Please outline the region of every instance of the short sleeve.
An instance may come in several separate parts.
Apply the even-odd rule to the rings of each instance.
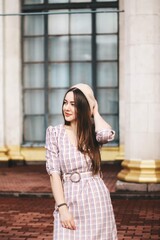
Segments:
[[[45,144],[46,152],[46,169],[49,175],[52,175],[52,173],[57,172],[59,175],[60,173],[60,168],[59,157],[58,142],[57,144],[56,130],[55,128],[50,126],[50,127],[47,128],[46,133],[46,146]]]
[[[115,135],[115,131],[111,129],[102,129],[104,130],[97,131],[96,134],[96,139],[99,143],[104,144],[113,140],[114,140]]]

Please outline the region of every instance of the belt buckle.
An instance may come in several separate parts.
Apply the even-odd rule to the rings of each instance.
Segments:
[[[81,180],[81,176],[79,172],[73,172],[73,173],[71,173],[71,175],[70,175],[70,180],[71,180],[71,182],[78,183]],[[75,177],[74,177],[75,176]],[[74,179],[75,178],[75,179]]]

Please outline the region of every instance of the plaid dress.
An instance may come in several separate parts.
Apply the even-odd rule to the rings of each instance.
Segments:
[[[91,176],[87,178],[82,178],[79,182],[65,181],[64,180],[63,184],[65,199],[70,211],[74,217],[76,225],[77,230],[72,230],[64,228],[61,225],[59,215],[57,208],[55,208],[54,213],[54,233],[53,239],[56,240],[117,240],[117,234],[116,227],[112,205],[109,192],[100,176],[96,175],[97,176]],[[62,124],[54,127],[50,126],[46,132],[46,168],[49,175],[55,172],[62,174],[75,172],[75,171],[80,173],[85,172],[90,172],[92,168],[91,161],[89,157],[85,157],[70,141],[65,128]],[[102,130],[96,133],[97,141],[104,143],[110,140],[110,130]]]

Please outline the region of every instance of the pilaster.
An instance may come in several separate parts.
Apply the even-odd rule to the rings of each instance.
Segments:
[[[160,182],[160,149],[159,145],[160,141],[160,83],[160,70],[159,66],[160,58],[160,14],[160,1],[154,0],[153,1],[147,0],[133,0],[135,1],[124,0],[125,20],[125,26],[124,24],[125,32],[125,112],[126,110],[125,119],[125,159],[122,165],[123,169],[118,175],[118,179],[129,182],[144,183],[156,183]]]
[[[14,159],[18,160],[23,158],[20,151],[21,138],[22,134],[22,115],[21,117],[22,112],[22,108],[21,103],[22,105],[21,88],[21,29],[20,25],[21,17],[19,16],[5,16],[4,19],[4,24],[5,28],[4,35],[4,50],[5,48],[4,57],[4,61],[5,83],[5,97],[4,95],[5,101],[5,133],[6,143],[8,150],[8,155],[10,159]],[[4,0],[4,9],[5,13],[16,13],[20,12],[20,0],[15,0],[13,5],[10,0]]]
[[[8,159],[7,153],[7,149],[5,146],[5,128],[4,111],[5,113],[4,104],[4,90],[5,86],[4,65],[4,21],[3,17],[0,17],[0,161],[7,161]],[[3,13],[4,11],[4,5],[3,0],[0,0],[0,12]]]

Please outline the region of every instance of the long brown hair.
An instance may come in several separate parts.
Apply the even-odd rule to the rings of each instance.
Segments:
[[[91,158],[92,164],[92,170],[93,174],[97,174],[100,170],[101,157],[100,156],[100,145],[96,139],[95,129],[95,125],[91,117],[91,113],[89,104],[84,94],[77,88],[72,88],[67,91],[67,92],[64,97],[64,100],[68,92],[72,91],[74,95],[75,106],[77,123],[77,144],[78,150],[87,155]],[[69,122],[65,120],[65,125],[70,125],[70,122]],[[64,113],[63,116],[64,118]]]

